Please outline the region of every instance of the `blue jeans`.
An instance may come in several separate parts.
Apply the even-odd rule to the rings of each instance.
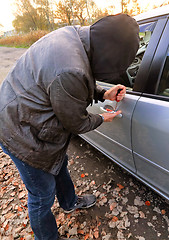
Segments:
[[[8,154],[15,164],[19,171],[21,177],[27,189],[28,193],[28,210],[30,221],[31,226],[35,236],[35,240],[54,240],[58,239],[58,233],[57,226],[54,215],[52,214],[51,209],[55,199],[56,194],[58,201],[60,205],[63,209],[67,210],[73,207],[77,199],[72,181],[67,168],[68,157],[66,156],[62,167],[58,175],[56,176],[44,171],[30,166],[17,158],[8,151],[5,147],[1,145],[2,150],[7,154]]]

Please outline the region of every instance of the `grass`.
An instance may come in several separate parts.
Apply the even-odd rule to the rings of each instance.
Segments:
[[[29,47],[35,42],[42,37],[48,33],[50,33],[47,31],[32,31],[26,34],[18,35],[3,37],[0,40],[0,46],[14,47],[19,48],[27,48]]]

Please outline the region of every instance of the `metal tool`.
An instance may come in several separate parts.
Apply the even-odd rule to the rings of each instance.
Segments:
[[[116,100],[116,104],[114,108],[114,112],[117,111],[118,102],[120,102]],[[116,96],[120,93],[123,89],[118,89]]]

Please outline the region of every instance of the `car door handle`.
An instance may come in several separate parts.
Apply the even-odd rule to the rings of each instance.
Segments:
[[[114,113],[114,111],[112,107],[110,108],[99,107],[101,108],[99,109],[103,112],[108,113]],[[123,115],[121,114],[119,114],[115,117],[118,118],[122,118]]]

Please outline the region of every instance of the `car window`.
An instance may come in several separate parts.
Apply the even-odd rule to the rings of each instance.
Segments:
[[[143,56],[146,50],[148,45],[154,29],[156,24],[156,22],[150,22],[148,23],[139,25],[140,30],[139,34],[140,38],[140,43],[138,51],[135,58],[133,62],[128,68],[126,72],[126,75],[122,76],[121,80],[117,83],[120,84],[122,84],[126,86],[128,90],[132,90],[138,71],[142,61]],[[111,85],[110,83],[105,83],[97,81],[97,85],[98,84],[107,89],[114,85],[112,81]]]
[[[142,24],[138,27],[140,27],[140,32],[139,34],[140,38],[140,42],[139,49],[136,55],[135,59],[131,65],[129,67],[126,72],[130,83],[130,87],[131,89],[134,85],[135,80],[140,66],[142,61],[143,56],[146,50],[149,43],[151,37],[156,24],[156,22],[149,22],[151,23]]]
[[[166,58],[163,70],[162,69],[162,74],[160,79],[160,83],[158,87],[157,94],[163,96],[169,97],[169,49],[166,56]]]

